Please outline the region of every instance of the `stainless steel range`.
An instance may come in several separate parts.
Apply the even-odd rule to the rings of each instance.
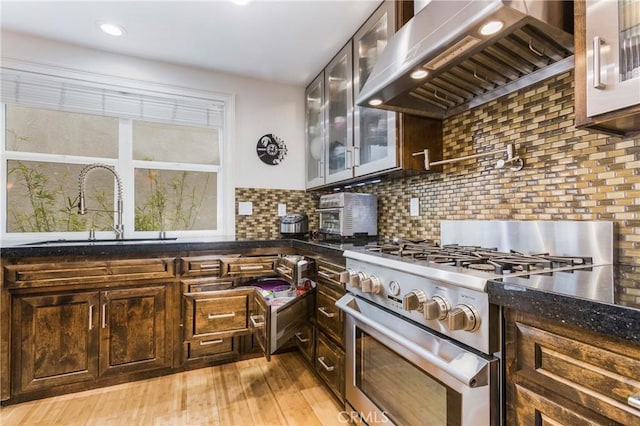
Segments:
[[[399,424],[500,424],[502,416],[500,408],[500,371],[501,321],[499,308],[488,303],[487,281],[514,276],[524,279],[538,275],[570,274],[576,270],[588,270],[596,265],[612,264],[613,255],[613,226],[608,222],[480,221],[442,221],[440,243],[398,240],[380,244],[371,244],[359,250],[345,251],[347,271],[343,278],[349,293],[336,303],[347,314],[346,371],[346,398],[349,410],[365,423],[388,422]]]

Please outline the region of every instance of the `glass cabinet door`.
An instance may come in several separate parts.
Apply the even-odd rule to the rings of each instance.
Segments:
[[[308,87],[305,93],[305,112],[306,134],[306,187],[309,188],[324,184],[325,150],[324,87],[324,73],[321,73]]]
[[[356,106],[354,121],[354,139],[355,175],[357,176],[391,168],[396,166],[396,113],[378,109]],[[386,46],[388,40],[395,31],[395,2],[386,0],[356,34],[353,39],[355,64],[354,74],[354,90],[356,98],[370,74],[380,54]]]
[[[587,116],[591,117],[601,114],[636,105],[640,102],[640,0],[587,0],[586,5],[586,28],[587,106]]]
[[[327,155],[327,162],[325,166],[326,174],[325,182],[330,183],[349,178],[353,176],[353,159],[352,155],[353,137],[352,111],[353,107],[352,72],[352,44],[350,41],[338,54],[325,69],[326,127],[327,135],[325,148]]]

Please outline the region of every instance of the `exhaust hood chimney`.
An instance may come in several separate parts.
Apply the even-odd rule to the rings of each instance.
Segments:
[[[433,0],[427,2],[417,14],[394,35],[380,57],[356,100],[358,105],[385,109],[442,119],[573,68],[573,1],[521,0],[517,1],[493,0]]]

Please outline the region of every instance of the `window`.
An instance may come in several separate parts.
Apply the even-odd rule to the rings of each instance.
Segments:
[[[4,181],[2,237],[6,239],[17,239],[21,237],[42,237],[42,233],[63,234],[75,232],[85,236],[90,228],[104,233],[104,237],[112,237],[117,218],[117,199],[120,192],[113,174],[103,167],[91,169],[83,179],[87,215],[78,215],[80,173],[87,165],[99,163],[114,170],[121,182],[125,236],[171,231],[180,236],[225,235],[223,175],[224,119],[225,101],[195,99],[177,96],[160,97],[156,94],[132,93],[21,73],[15,74],[2,70],[3,112],[2,177]]]

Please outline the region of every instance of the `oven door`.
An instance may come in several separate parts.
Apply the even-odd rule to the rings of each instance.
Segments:
[[[319,215],[319,233],[345,236],[351,236],[345,233],[349,230],[344,229],[344,222],[343,218],[344,210],[343,208],[330,208],[326,209],[318,209]]]
[[[335,304],[346,313],[346,393],[347,409],[345,413],[351,420],[360,421],[370,424],[377,423],[442,425],[499,424],[498,360],[492,357],[482,356],[461,347],[444,338],[438,337],[411,322],[348,293]]]

